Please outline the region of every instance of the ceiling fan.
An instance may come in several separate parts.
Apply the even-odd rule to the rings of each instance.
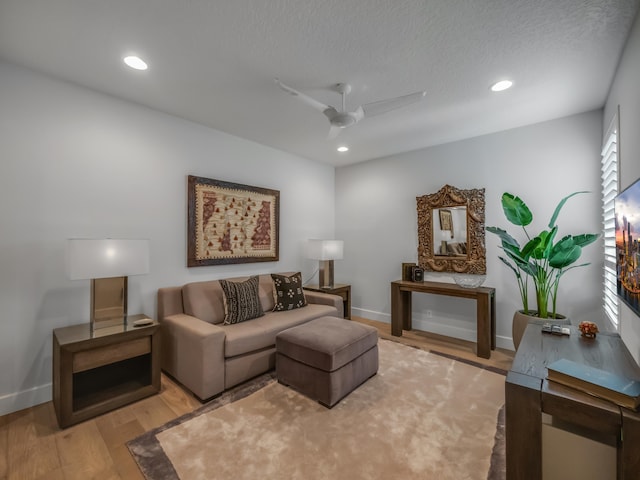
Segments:
[[[427,94],[423,91],[370,103],[359,106],[353,111],[346,111],[346,96],[351,92],[351,86],[346,83],[338,83],[333,87],[342,97],[342,105],[340,111],[334,107],[323,103],[284,84],[277,77],[275,81],[281,89],[290,94],[297,97],[310,106],[320,111],[329,119],[330,125],[329,138],[334,138],[339,134],[342,129],[354,125],[364,118],[382,114],[401,107],[420,101]]]

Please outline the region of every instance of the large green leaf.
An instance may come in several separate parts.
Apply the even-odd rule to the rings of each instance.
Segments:
[[[528,263],[528,256],[523,255],[520,249],[519,243],[509,234],[503,229],[496,227],[486,227],[486,230],[499,236],[501,240],[501,244],[502,248],[510,259],[518,266]]]
[[[502,197],[502,202],[503,210],[507,219],[513,224],[519,226],[527,226],[533,221],[533,214],[523,200],[509,193],[505,192]]]
[[[510,259],[520,268],[529,274],[530,269],[529,268],[529,263],[528,259],[524,258],[519,251],[513,251],[506,249],[504,249],[505,252]]]
[[[526,259],[523,255],[520,249],[515,245],[506,242],[502,242],[501,247],[502,245],[502,248],[507,254],[515,256],[519,259],[526,261]]]
[[[522,249],[523,256],[537,258],[535,255],[541,244],[542,240],[541,236],[537,236],[528,241]]]
[[[522,276],[521,275],[518,269],[511,264],[508,260],[503,257],[499,257],[499,259],[513,271],[517,278],[519,278]]]
[[[574,242],[572,235],[567,235],[560,240],[552,249],[549,259],[549,265],[554,268],[559,269],[565,268],[573,263],[581,256],[582,248]]]
[[[553,242],[556,236],[558,230],[558,226],[554,226],[549,233],[545,231],[547,234],[544,240],[545,246],[545,250],[543,254],[543,258],[549,258],[553,244]]]
[[[579,235],[573,236],[573,240],[575,244],[581,247],[583,247],[590,244],[594,242],[598,239],[600,235],[598,234],[583,234]]]
[[[498,227],[486,227],[487,231],[496,235],[499,236],[503,244],[507,244],[515,246],[519,250],[520,248],[519,243],[508,233],[504,230]]]
[[[530,276],[534,277],[538,268],[537,264],[536,264],[532,262],[528,262],[523,264],[519,264],[519,267]]]
[[[531,257],[537,260],[548,259],[558,227],[554,227],[550,232],[545,230],[541,232],[529,242],[523,249],[523,251],[530,252]]]
[[[548,225],[549,228],[553,228],[555,225],[555,223],[560,212],[560,211],[568,199],[576,195],[584,193],[590,193],[587,191],[579,191],[571,194],[565,197],[560,201],[555,210],[552,216]]]

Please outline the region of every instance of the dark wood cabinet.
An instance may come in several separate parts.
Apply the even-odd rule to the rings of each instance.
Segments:
[[[148,325],[136,327],[133,322],[147,318],[143,315],[133,315],[115,325],[92,331],[88,323],[55,329],[53,333],[53,402],[59,425],[64,428],[156,393],[160,390],[159,326],[155,321]]]

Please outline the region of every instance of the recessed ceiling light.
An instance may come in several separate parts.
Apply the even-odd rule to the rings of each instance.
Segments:
[[[503,80],[497,82],[490,87],[492,91],[497,92],[505,90],[509,88],[513,85],[513,82],[509,80]]]
[[[339,146],[338,148],[337,146],[337,151],[343,153],[349,151],[349,148],[346,146]]]
[[[132,68],[139,70],[146,70],[148,67],[146,63],[143,60],[136,56],[128,56],[123,59],[123,60],[125,64]]]

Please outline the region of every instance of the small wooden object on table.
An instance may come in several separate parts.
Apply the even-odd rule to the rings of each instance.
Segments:
[[[343,302],[344,314],[344,318],[351,319],[351,286],[348,284],[334,284],[334,287],[320,288],[318,284],[305,285],[304,288],[305,289],[313,291],[327,293],[337,295],[343,298]]]
[[[159,392],[160,388],[160,336],[159,325],[156,321],[140,326],[133,326],[149,320],[145,315],[132,315],[112,326],[98,329],[92,332],[88,323],[59,328],[53,331],[53,402],[59,425],[64,428]]]

